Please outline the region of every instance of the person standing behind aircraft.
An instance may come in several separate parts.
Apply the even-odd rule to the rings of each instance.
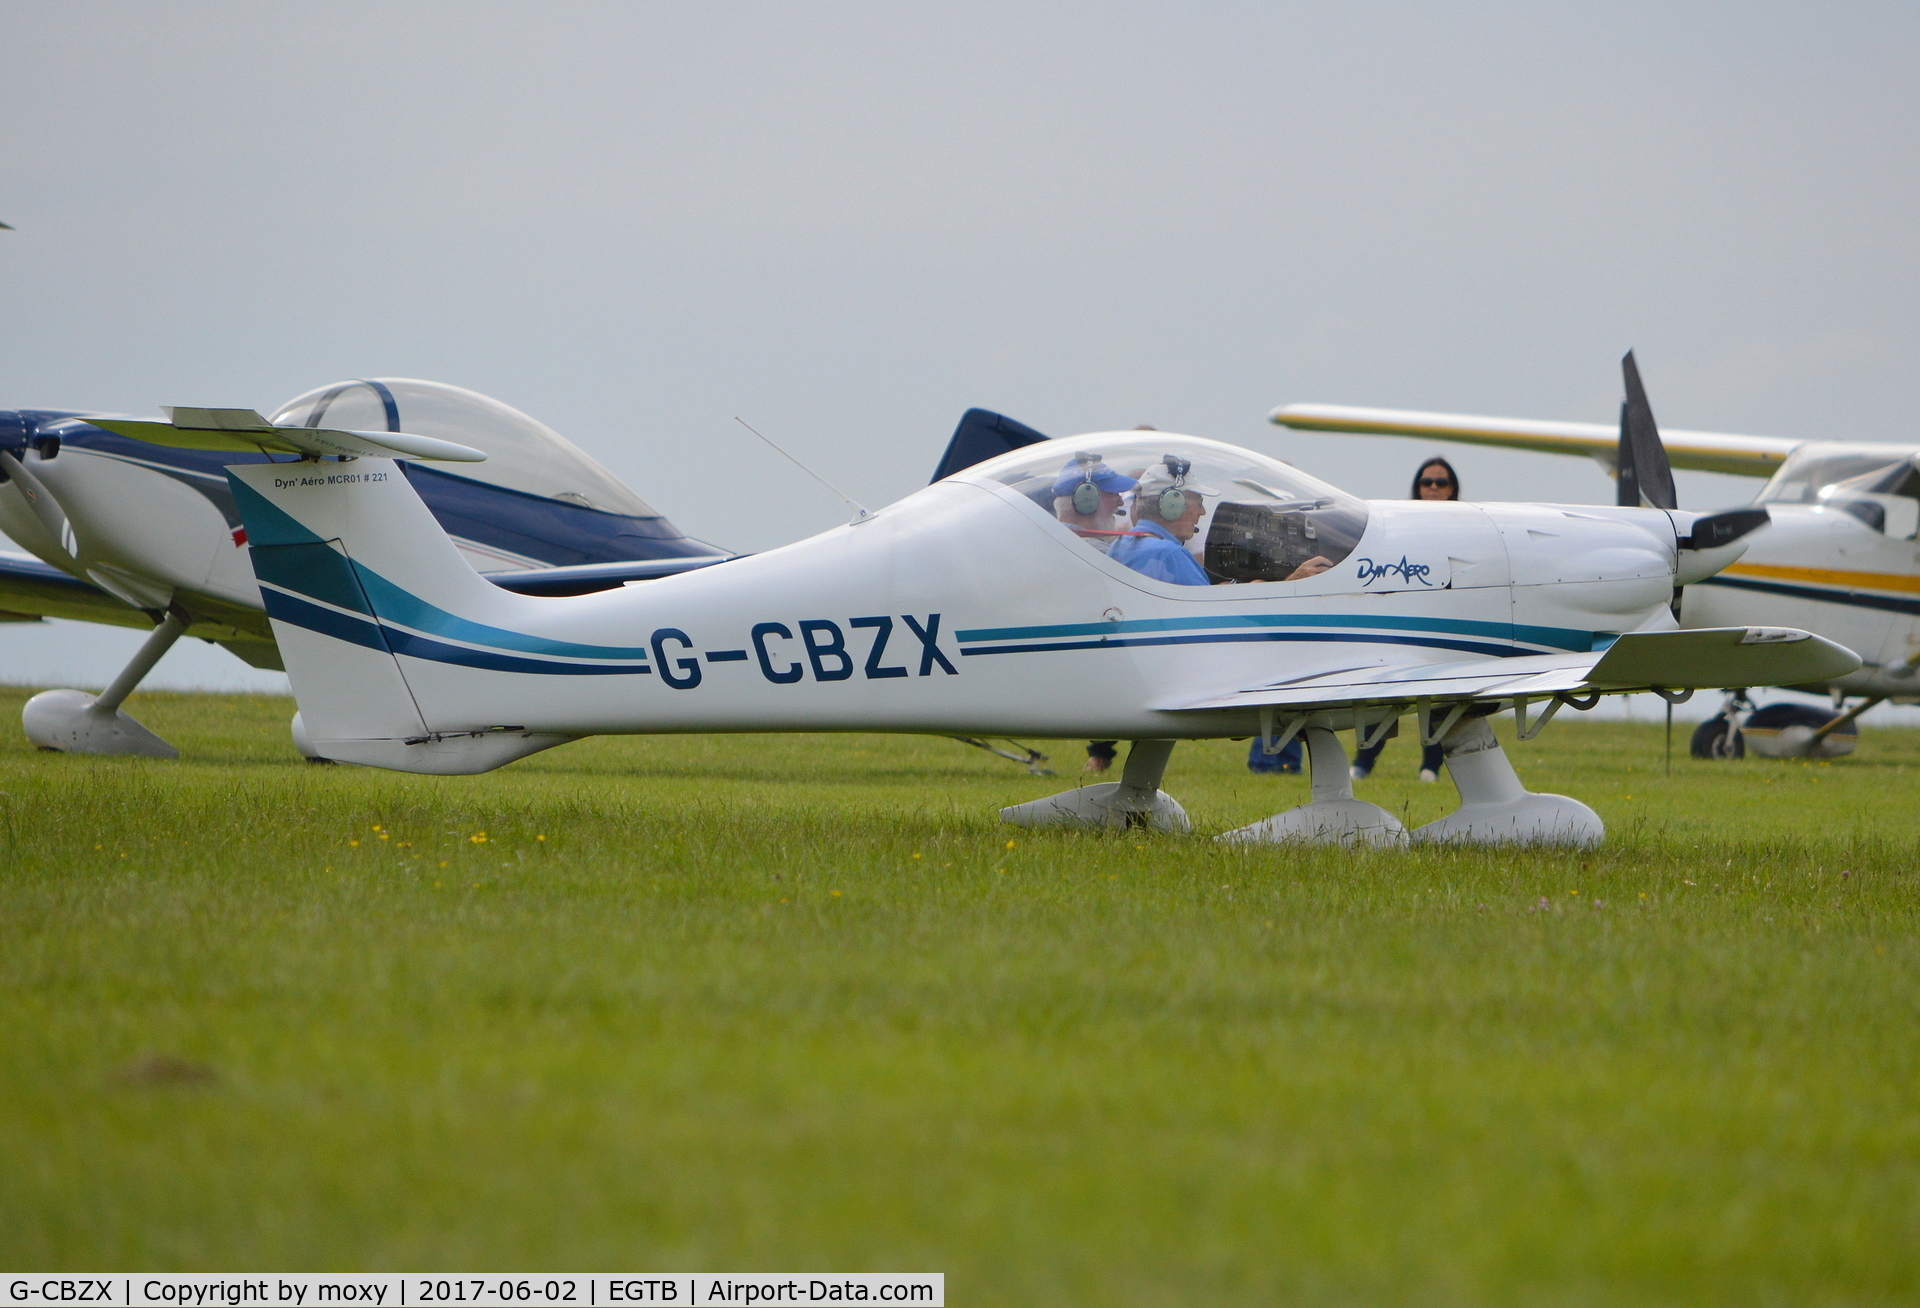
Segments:
[[[1423,462],[1416,473],[1410,498],[1425,501],[1457,501],[1459,497],[1459,479],[1449,460],[1435,455]],[[1359,751],[1350,770],[1354,779],[1363,779],[1370,774],[1386,744],[1385,738],[1377,744]],[[1419,779],[1423,782],[1435,782],[1445,753],[1438,744],[1424,746]]]

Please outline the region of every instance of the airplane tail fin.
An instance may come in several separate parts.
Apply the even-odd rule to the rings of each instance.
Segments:
[[[300,706],[302,725],[317,754],[332,759],[418,772],[465,773],[484,771],[573,737],[526,727],[529,698],[499,672],[562,670],[585,659],[594,671],[635,671],[644,666],[645,651],[573,645],[536,634],[565,600],[535,599],[499,589],[474,572],[391,459],[362,458],[346,464],[308,462],[246,465],[228,469],[260,589]],[[470,720],[475,711],[501,715],[502,721]]]

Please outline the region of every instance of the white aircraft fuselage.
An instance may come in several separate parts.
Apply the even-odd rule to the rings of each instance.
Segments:
[[[1625,633],[1673,633],[1673,587],[1722,567],[1741,548],[1681,549],[1694,515],[1630,508],[1360,502],[1249,451],[1183,436],[1097,433],[1015,452],[936,483],[853,525],[709,569],[591,595],[553,599],[507,593],[475,576],[385,461],[234,469],[263,596],[286,655],[308,738],[327,757],[417,771],[475,772],[583,734],[733,731],[880,731],[1163,739],[1256,735],[1281,702],[1315,726],[1352,728],[1357,700],[1399,701],[1389,717],[1408,711],[1417,692],[1350,684],[1424,675],[1500,677],[1509,697],[1525,675],[1589,668]],[[1177,450],[1251,512],[1263,509],[1282,543],[1291,531],[1333,565],[1304,579],[1182,586],[1141,574],[1042,507],[1031,486],[1051,483],[1066,450],[1086,447],[1120,468]],[[1208,565],[1234,566],[1225,528],[1209,536]],[[1288,690],[1327,676],[1346,679],[1339,691]],[[1825,669],[1852,662],[1817,641]],[[1668,685],[1707,684],[1677,671]],[[1581,680],[1539,682],[1548,693]]]

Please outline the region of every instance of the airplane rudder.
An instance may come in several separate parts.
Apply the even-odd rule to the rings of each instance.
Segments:
[[[267,546],[336,542],[358,573],[374,575],[365,579],[384,593],[393,588],[441,605],[485,612],[498,609],[506,593],[482,579],[467,562],[394,460],[365,458],[338,464],[313,463],[249,465],[227,469],[250,543]]]

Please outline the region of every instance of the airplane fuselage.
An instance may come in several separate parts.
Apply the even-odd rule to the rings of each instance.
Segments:
[[[1753,534],[1745,554],[1719,574],[1684,590],[1681,623],[1689,628],[1771,623],[1814,631],[1860,654],[1864,666],[1830,684],[1846,693],[1901,698],[1920,696],[1920,679],[1911,660],[1920,654],[1920,542],[1883,533],[1842,508],[1770,503],[1771,525]]]
[[[1339,548],[1335,566],[1302,579],[1185,586],[1155,579],[1110,558],[1001,476],[1023,458],[1038,458],[1049,482],[1062,451],[1000,459],[924,489],[861,522],[719,567],[593,595],[553,599],[508,594],[452,567],[414,501],[380,461],[305,466],[297,476],[241,468],[235,479],[271,491],[241,504],[250,521],[286,519],[271,540],[255,528],[253,557],[270,613],[283,630],[330,638],[296,683],[310,737],[331,757],[395,766],[396,736],[528,738],[630,732],[862,730],[1148,738],[1244,736],[1260,729],[1257,708],[1193,710],[1206,697],[1336,670],[1594,652],[1626,632],[1670,631],[1676,568],[1709,571],[1730,556],[1681,560],[1674,515],[1650,509],[1352,501],[1365,526]],[[1231,447],[1174,437],[1196,463]],[[1123,433],[1072,439],[1112,447],[1130,438]],[[326,541],[353,540],[351,560]],[[1255,477],[1238,483],[1275,496]]]

